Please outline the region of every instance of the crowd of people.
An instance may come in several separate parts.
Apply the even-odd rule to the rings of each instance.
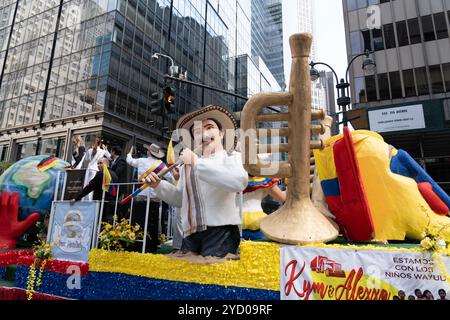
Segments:
[[[399,290],[398,295],[393,297],[393,300],[449,300],[446,298],[447,294],[444,289],[439,289],[438,292],[438,299],[435,299],[431,291],[429,290],[422,291],[421,289],[416,289],[413,294],[412,294],[407,297],[407,296],[404,290]]]
[[[106,140],[101,138],[96,138],[91,148],[87,150],[80,136],[75,136],[72,141],[73,145],[72,161],[69,170],[82,169],[86,169],[85,187],[75,200],[78,201],[84,198],[87,200],[102,200],[102,184],[101,184],[104,166],[108,167],[114,184],[126,184],[129,182],[127,178],[129,167],[136,168],[138,175],[141,175],[154,165],[157,161],[161,161],[164,158],[165,154],[159,146],[155,144],[149,146],[145,146],[147,149],[147,157],[143,158],[134,158],[135,147],[132,147],[126,158],[122,154],[122,150],[120,146],[115,146],[109,147]],[[136,200],[140,200],[148,194],[153,198],[154,194],[151,190],[147,190]],[[119,199],[125,194],[126,188],[122,187],[119,191]],[[166,177],[169,181],[173,182],[173,176],[169,173]],[[112,196],[108,193],[104,195],[109,198]]]

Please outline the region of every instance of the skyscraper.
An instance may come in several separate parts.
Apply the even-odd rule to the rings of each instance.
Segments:
[[[252,32],[251,36],[252,50],[252,55],[260,57],[265,63],[277,81],[283,91],[286,87],[284,65],[283,44],[285,39],[283,33],[283,19],[282,0],[251,0],[251,12]]]
[[[286,40],[284,44],[285,57],[286,61],[290,61],[290,51],[289,44],[287,40],[291,34],[299,32],[306,32],[313,35],[313,40],[310,57],[314,62],[317,56],[316,41],[314,26],[314,13],[315,15],[314,2],[311,0],[284,0],[283,3],[284,8],[283,11],[284,15],[283,30]],[[326,110],[330,108],[326,105],[327,99],[327,92],[322,81],[312,83],[312,109],[322,109]],[[285,68],[286,75],[290,71],[288,67],[291,63],[288,63]]]
[[[0,4],[0,160],[15,160],[35,154],[51,154],[70,160],[70,143],[73,135],[82,135],[88,149],[95,136],[104,136],[111,144],[120,145],[126,152],[132,144],[141,149],[144,143],[158,142],[165,144],[171,135],[162,126],[173,128],[176,121],[182,114],[211,103],[222,104],[231,110],[237,111],[245,104],[242,100],[198,87],[165,81],[164,75],[168,73],[170,61],[162,57],[156,61],[152,57],[156,52],[171,56],[181,72],[187,71],[189,81],[235,92],[238,84],[247,86],[238,88],[249,95],[264,90],[278,90],[266,60],[262,57],[262,64],[251,56],[252,19],[249,0],[45,0],[3,0]],[[153,112],[154,94],[162,91],[165,86],[171,86],[175,92],[175,108],[163,116],[158,112]],[[237,72],[238,62],[244,54],[250,57],[255,67],[252,72],[260,85],[249,91],[251,81],[241,81],[237,76],[249,78],[249,73]]]
[[[367,50],[375,52],[374,56],[377,66],[375,74],[365,74],[361,67],[363,57],[355,61],[350,73],[353,107],[363,110],[369,119],[366,127],[383,135],[387,142],[410,153],[446,190],[450,191],[450,45],[449,37],[450,0],[421,0],[369,1],[343,0],[348,59]],[[368,10],[368,4],[377,4],[377,10]],[[367,21],[368,13],[373,16]],[[379,24],[371,24],[378,19]]]

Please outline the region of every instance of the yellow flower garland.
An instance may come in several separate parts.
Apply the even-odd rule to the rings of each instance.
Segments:
[[[43,273],[47,262],[46,258],[45,260],[40,260],[36,259],[30,267],[27,282],[27,291],[26,289],[27,300],[31,300],[35,291],[35,283],[36,285],[36,289],[40,287],[42,283],[42,279]],[[39,273],[37,277],[36,276],[37,268],[36,270],[36,265],[39,261],[38,267],[39,265]]]
[[[43,260],[41,263],[39,270],[39,274],[37,279],[36,286],[38,289],[41,286],[42,282],[43,271],[44,271],[47,261],[48,260]]]
[[[27,291],[26,289],[27,300],[31,300],[33,296],[35,279],[36,279],[36,270],[34,262],[30,267],[27,282]]]

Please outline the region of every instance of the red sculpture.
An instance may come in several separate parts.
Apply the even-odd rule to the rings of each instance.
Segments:
[[[0,192],[0,249],[12,249],[16,247],[16,240],[20,236],[37,222],[40,216],[39,213],[33,213],[24,220],[19,222],[18,219],[18,208],[19,202],[18,193],[14,191],[11,195],[8,191],[1,194]]]

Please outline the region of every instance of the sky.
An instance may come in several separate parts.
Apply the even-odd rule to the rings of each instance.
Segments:
[[[342,0],[313,0],[315,7],[314,25],[316,44],[316,62],[323,62],[329,64],[336,72],[339,78],[344,77],[347,65],[347,61],[344,22],[343,17]],[[299,31],[296,21],[292,18],[292,13],[297,11],[296,0],[284,0],[284,10],[283,15],[286,19],[284,26],[285,30],[285,34],[290,35]],[[285,44],[284,56],[285,58],[285,71],[288,84],[289,78],[291,57],[289,46]],[[329,70],[325,67],[318,67],[319,70]],[[285,39],[286,44],[289,41]]]

